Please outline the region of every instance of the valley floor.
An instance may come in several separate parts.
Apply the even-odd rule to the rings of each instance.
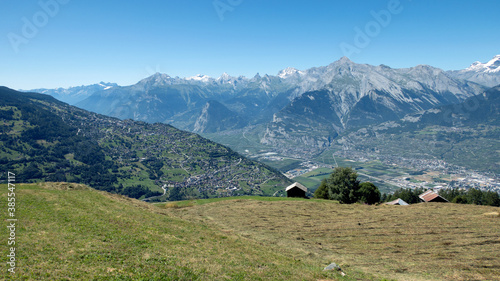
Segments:
[[[479,170],[463,167],[463,165],[473,160],[481,162],[486,167],[492,167],[494,163],[498,163],[498,153],[488,153],[487,149],[481,151],[496,160],[484,161],[485,157],[459,153],[457,155],[458,160],[451,162],[431,155],[417,156],[408,148],[415,143],[408,144],[408,141],[394,141],[384,145],[387,151],[383,153],[375,152],[372,148],[377,148],[380,143],[370,144],[369,149],[346,148],[338,145],[328,148],[318,155],[313,155],[298,147],[293,147],[296,151],[292,153],[282,153],[283,148],[268,146],[261,144],[257,133],[252,132],[245,135],[246,131],[241,130],[222,135],[208,134],[204,136],[226,145],[248,157],[257,160],[282,172],[293,181],[297,181],[306,186],[310,191],[314,191],[319,185],[322,179],[327,178],[335,166],[351,167],[356,170],[361,181],[371,181],[384,193],[391,193],[400,188],[463,188],[467,189],[472,188],[500,192],[500,174],[490,171]],[[475,149],[483,146],[475,144]],[[420,149],[425,151],[425,147]]]

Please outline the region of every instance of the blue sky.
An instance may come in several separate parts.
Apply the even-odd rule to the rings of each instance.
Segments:
[[[280,70],[289,66],[301,69],[326,65],[346,55],[356,63],[383,64],[396,68],[427,64],[447,70],[465,68],[475,61],[485,62],[500,53],[500,25],[497,21],[500,1],[436,1],[422,0],[310,1],[244,0],[186,0],[136,1],[56,0],[22,1],[0,0],[0,84],[16,89],[51,88],[92,84],[101,81],[130,85],[158,71],[173,76],[187,77],[202,73],[216,78],[224,72],[234,76],[243,75],[251,77],[257,73],[274,75]]]

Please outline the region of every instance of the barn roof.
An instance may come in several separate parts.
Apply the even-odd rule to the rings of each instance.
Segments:
[[[398,199],[385,203],[388,205],[409,205],[408,203],[403,200],[399,198]]]
[[[442,201],[447,202],[449,201],[439,195],[435,192],[431,190],[429,190],[423,193],[424,194],[419,195],[419,198],[426,202],[438,201]]]
[[[297,182],[294,183],[286,188],[286,191],[288,191],[296,187],[304,191],[305,192],[307,192],[307,188],[303,185]]]

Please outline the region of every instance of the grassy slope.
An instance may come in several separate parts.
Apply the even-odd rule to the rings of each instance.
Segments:
[[[26,185],[17,187],[18,228],[17,237],[18,272],[14,279],[75,280],[302,280],[379,280],[383,277],[399,280],[499,280],[500,272],[500,218],[484,216],[487,212],[498,212],[499,208],[448,204],[420,204],[406,207],[388,206],[340,205],[330,201],[249,197],[186,201],[179,203],[168,203],[155,206],[121,196],[112,195],[75,185],[70,189],[68,184],[52,184],[44,186]],[[340,263],[348,275],[343,278],[333,273],[323,273],[320,269],[332,262]],[[6,186],[2,185],[0,201],[3,207],[6,202]],[[1,261],[5,265],[6,242],[0,245]],[[0,235],[7,238],[7,230],[2,226]],[[0,278],[8,278],[5,267]],[[5,224],[6,209],[0,215]]]
[[[367,280],[367,275],[371,275],[399,280],[500,280],[500,218],[498,214],[499,209],[494,207],[435,203],[406,206],[389,206],[341,205],[326,201],[310,200],[292,200],[273,201],[233,199],[211,204],[204,204],[200,201],[186,208],[170,208],[175,215],[186,220],[212,225],[231,233],[235,233],[268,246],[276,252],[291,256],[308,264],[326,265],[330,262],[335,262],[341,265],[350,277],[356,280]],[[493,216],[483,215],[492,212],[498,212]]]
[[[8,275],[6,265],[0,275],[0,279],[33,280],[241,280],[279,279],[284,280],[310,280],[325,277],[320,269],[271,250],[267,246],[238,234],[219,230],[214,226],[186,221],[169,215],[167,211],[142,202],[121,196],[112,195],[86,188],[67,188],[68,184],[50,184],[43,188],[35,185],[18,185],[17,190],[17,216],[18,220],[17,241],[18,271],[15,276]],[[7,252],[6,242],[0,245],[1,262],[5,265]],[[1,206],[6,206],[6,185],[1,185]],[[8,234],[6,227],[1,227],[0,235],[5,238]],[[2,210],[0,217],[6,225],[6,210]]]

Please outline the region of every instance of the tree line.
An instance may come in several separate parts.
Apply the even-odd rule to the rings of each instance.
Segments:
[[[401,188],[397,190],[392,194],[381,194],[378,188],[372,182],[365,182],[361,183],[357,178],[357,174],[352,168],[346,167],[336,167],[328,178],[323,180],[318,188],[314,193],[314,198],[336,200],[343,204],[361,203],[370,204],[393,201],[399,198],[410,204],[421,203],[419,196],[427,190],[419,187],[415,189],[405,188]],[[483,191],[479,189],[473,188],[468,190],[458,189],[441,189],[438,194],[452,203],[465,204],[487,205],[500,207],[500,197],[498,193],[493,191]]]
[[[439,195],[445,198],[452,203],[465,204],[486,205],[500,207],[500,197],[498,193],[493,191],[483,191],[479,189],[473,188],[468,190],[458,189],[443,189],[439,191]]]

